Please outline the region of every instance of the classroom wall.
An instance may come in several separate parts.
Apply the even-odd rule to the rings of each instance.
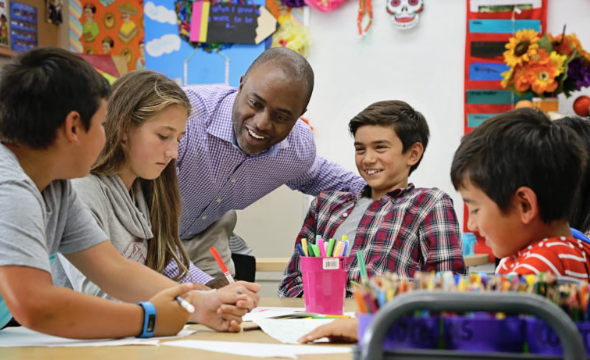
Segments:
[[[374,21],[368,35],[359,39],[356,26],[358,1],[349,0],[333,12],[325,13],[312,9],[310,18],[311,46],[308,58],[315,72],[316,84],[307,116],[313,126],[319,154],[337,162],[355,172],[353,142],[347,131],[347,122],[371,102],[388,99],[399,99],[407,102],[425,115],[431,129],[431,138],[422,163],[409,179],[418,186],[440,188],[452,196],[461,224],[463,217],[463,204],[458,193],[452,188],[449,173],[453,155],[464,132],[463,117],[463,98],[466,0],[425,0],[425,8],[417,27],[407,31],[399,31],[394,28],[386,11],[384,0],[373,0]],[[246,238],[258,256],[286,256],[292,252],[294,240],[303,220],[304,210],[298,215],[293,213],[302,203],[305,210],[308,200],[286,188],[282,188],[246,210],[239,213],[237,232]],[[575,32],[585,48],[590,51],[590,0],[549,0],[548,15],[548,31],[559,34],[567,23],[567,33]],[[589,88],[567,100],[560,97],[560,112],[571,113],[573,100],[580,94],[590,95]],[[280,216],[285,210],[289,211],[290,216]]]

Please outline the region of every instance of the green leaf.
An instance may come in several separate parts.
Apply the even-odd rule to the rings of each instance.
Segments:
[[[547,34],[546,34],[542,36],[538,43],[539,47],[544,49],[549,53],[551,53],[553,51],[553,47],[549,38]]]

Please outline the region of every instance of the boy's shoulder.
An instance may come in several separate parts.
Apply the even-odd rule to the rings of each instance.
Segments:
[[[502,260],[499,266],[498,272],[502,274],[511,273],[517,273],[526,274],[544,272],[550,272],[561,278],[572,280],[588,280],[590,272],[590,244],[578,239],[566,237],[549,237],[541,240],[522,249],[516,254]]]
[[[8,148],[2,144],[0,144],[0,183],[10,182],[14,181],[19,182],[33,182],[26,174],[20,165],[19,161],[15,154]]]
[[[443,202],[447,203],[451,206],[453,206],[453,202],[451,198],[447,193],[440,189],[435,187],[429,188],[418,188],[413,186],[413,184],[410,184],[401,195],[405,202],[412,203],[414,207],[430,207],[434,206],[442,201]]]

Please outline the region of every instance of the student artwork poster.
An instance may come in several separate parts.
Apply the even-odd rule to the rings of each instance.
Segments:
[[[175,80],[184,86],[188,85],[209,84],[227,84],[231,86],[239,86],[239,80],[253,60],[265,50],[264,42],[257,45],[231,44],[202,44],[190,41],[190,25],[193,1],[179,0],[149,0],[144,3],[146,38],[145,46],[146,52],[146,67],[151,70],[158,71]],[[186,22],[186,31],[181,33],[179,29],[179,21],[181,25]],[[264,0],[254,0],[255,4],[264,5]]]
[[[78,15],[74,22],[70,21],[70,32],[78,36],[80,49],[72,49],[86,54],[109,55],[125,56],[128,70],[145,69],[145,64],[143,14],[143,2],[139,0],[117,0],[113,1],[99,0],[73,0],[70,4],[70,11]]]

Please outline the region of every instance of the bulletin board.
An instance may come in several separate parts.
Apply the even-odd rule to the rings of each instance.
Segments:
[[[143,0],[70,0],[69,5],[70,19],[70,50],[91,55],[120,55],[126,59],[128,71],[145,68],[144,15]]]
[[[145,2],[146,46],[146,68],[160,72],[182,84],[187,86],[199,84],[226,84],[232,86],[239,86],[240,77],[244,74],[249,66],[265,49],[264,41],[257,45],[243,44],[224,44],[220,46],[202,46],[197,42],[190,42],[190,24],[192,19],[193,1],[187,0],[150,0]],[[247,3],[259,5],[264,5],[264,0],[255,0]]]
[[[37,12],[37,7],[13,1],[10,4],[10,13],[9,17],[10,21],[10,40],[12,50],[22,52],[30,50],[38,46]]]
[[[466,0],[467,11],[466,28],[464,99],[464,133],[467,134],[487,119],[496,115],[513,109],[515,104],[522,99],[509,90],[502,88],[501,83],[502,78],[501,74],[509,69],[502,58],[506,43],[517,31],[523,29],[533,29],[538,32],[545,32],[547,28],[547,0]],[[474,248],[476,253],[487,253],[491,255],[491,251],[484,243],[483,239],[479,238]],[[467,232],[468,212],[465,206],[464,215],[464,231]]]

